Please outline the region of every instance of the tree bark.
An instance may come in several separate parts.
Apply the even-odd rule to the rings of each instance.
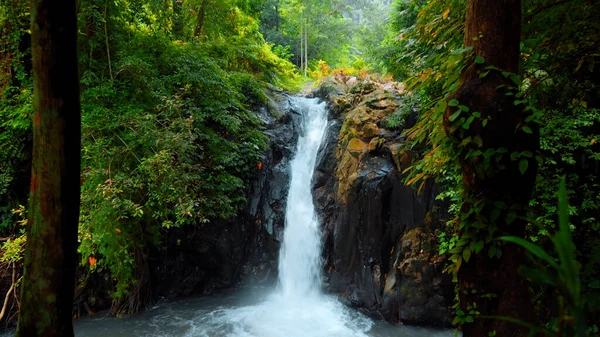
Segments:
[[[301,19],[300,26],[300,64],[299,62],[300,70],[303,71],[304,69],[304,25],[304,21],[305,20]]]
[[[183,0],[172,0],[173,11],[172,26],[172,32],[176,40],[177,39],[181,39],[183,35]]]
[[[280,16],[279,9],[280,3],[279,5],[279,0],[276,0],[274,7],[275,5],[276,21],[276,31],[279,31],[280,29]]]
[[[308,17],[306,20],[305,26],[304,24],[305,30],[304,37],[305,41],[304,54],[305,52],[304,59],[305,64],[304,67],[304,74],[305,78],[307,76],[308,64]]]
[[[519,167],[519,160],[513,161],[510,154],[517,151],[535,153],[539,146],[539,133],[532,125],[533,133],[525,132],[522,128],[526,115],[520,105],[514,105],[515,96],[507,96],[506,87],[516,85],[502,71],[517,74],[519,68],[521,8],[521,0],[468,0],[464,44],[473,48],[474,55],[484,57],[484,62],[475,63],[472,59],[461,75],[460,86],[456,93],[450,97],[474,111],[481,113],[482,119],[475,119],[468,130],[458,131],[449,118],[457,111],[457,107],[448,107],[444,116],[444,125],[447,135],[455,139],[457,144],[469,137],[481,137],[481,146],[471,145],[471,149],[485,150],[504,148],[508,150],[498,162],[491,161],[492,171],[482,172],[482,157],[466,158],[467,150],[463,151],[460,157],[465,200],[481,200],[485,202],[480,214],[489,219],[488,225],[497,227],[494,236],[505,235],[523,236],[526,223],[522,218],[531,196],[537,170],[537,161],[529,157],[527,170],[522,174]],[[476,305],[482,316],[508,316],[526,321],[532,321],[534,310],[526,280],[519,273],[519,266],[525,262],[524,250],[514,245],[504,245],[500,258],[489,258],[487,249],[472,257],[468,263],[463,262],[458,271],[459,296],[461,308]],[[525,328],[496,318],[482,318],[476,315],[474,323],[462,325],[464,337],[481,337],[495,331],[495,336],[527,336],[528,332]],[[518,217],[507,225],[505,209],[495,221],[491,215],[495,208],[494,203],[500,201],[515,209]],[[466,212],[474,204],[467,202],[461,211]],[[484,77],[479,76],[489,70],[490,65],[501,70],[492,70]],[[483,125],[482,120],[488,118],[487,125]],[[479,232],[484,236],[485,228]]]
[[[76,1],[65,1],[33,0],[31,12],[32,18],[32,40],[34,100],[33,134],[34,138],[32,172],[24,265],[24,277],[22,287],[21,306],[16,337],[50,336],[73,337],[72,306],[74,293],[80,194],[80,147],[81,129],[77,49]]]
[[[197,24],[195,30],[194,37],[195,37],[199,38],[203,28],[206,12],[207,5],[209,0],[202,0],[201,5],[198,11]]]

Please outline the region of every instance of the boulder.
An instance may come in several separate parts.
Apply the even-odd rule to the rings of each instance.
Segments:
[[[243,282],[258,284],[266,282],[271,283],[276,280],[279,250],[283,235],[286,205],[290,176],[290,163],[294,153],[299,133],[301,132],[302,116],[294,110],[290,97],[276,88],[267,88],[267,104],[259,109],[257,113],[263,122],[269,145],[250,183],[250,191],[246,194],[247,204],[246,211],[232,219],[220,221],[201,226],[190,226],[170,229],[164,251],[154,253],[161,259],[150,259],[150,270],[152,277],[153,293],[159,297],[176,298],[199,294],[210,294],[220,289],[232,287]]]
[[[323,256],[329,290],[340,295],[349,305],[361,308],[371,316],[398,323],[438,326],[449,326],[451,315],[449,308],[453,297],[453,285],[450,278],[442,272],[445,261],[436,254],[435,230],[446,220],[445,205],[435,199],[440,190],[431,182],[425,183],[419,195],[412,187],[404,186],[405,175],[401,172],[411,164],[412,156],[404,144],[403,130],[390,130],[385,128],[387,117],[396,111],[402,101],[397,95],[396,85],[387,85],[390,90],[377,83],[360,81],[352,86],[345,95],[336,97],[331,103],[333,111],[339,111],[327,130],[326,140],[319,152],[313,185],[313,194],[318,213],[323,222],[324,248]]]

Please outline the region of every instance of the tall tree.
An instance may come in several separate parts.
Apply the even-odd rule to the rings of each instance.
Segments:
[[[209,4],[209,0],[202,0],[199,8],[198,11],[197,21],[195,30],[194,35],[194,37],[200,37],[202,30],[204,24],[207,7]]]
[[[34,110],[33,125],[34,143],[27,237],[24,265],[24,276],[17,332],[17,337],[52,336],[73,336],[72,311],[74,291],[80,194],[80,150],[81,126],[77,50],[76,0],[55,1],[43,0],[33,0],[31,9],[32,21],[32,41],[34,96]]]
[[[532,126],[526,126],[522,105],[515,104],[514,91],[518,78],[521,14],[521,0],[469,0],[467,6],[464,45],[471,48],[475,55],[461,75],[460,85],[444,115],[444,127],[448,136],[457,140],[453,144],[469,144],[466,150],[458,151],[461,163],[464,203],[462,213],[463,228],[462,237],[473,242],[501,234],[523,236],[525,228],[524,211],[529,202],[537,171],[536,161],[532,157],[539,145],[539,137]],[[465,247],[463,253],[463,263],[457,266],[461,308],[480,312],[489,318],[475,318],[475,323],[466,322],[463,326],[464,336],[486,336],[495,331],[495,336],[527,336],[526,328],[488,316],[508,316],[530,321],[534,312],[526,280],[519,273],[519,266],[525,262],[524,250],[514,245],[503,246],[500,257],[489,258],[487,249],[469,259],[473,248]],[[474,117],[467,120],[466,130],[456,124],[462,120],[455,117],[462,113],[472,113]],[[494,153],[498,159],[485,161],[484,156],[476,153]],[[473,138],[481,141],[469,142]]]
[[[183,13],[183,0],[172,0],[173,13],[172,22],[172,33],[176,39],[182,39],[183,33],[184,22]]]

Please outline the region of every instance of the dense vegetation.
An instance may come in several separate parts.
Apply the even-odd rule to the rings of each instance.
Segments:
[[[484,272],[520,248],[505,242],[519,242],[531,252],[530,257],[515,252],[514,275],[532,281],[525,300],[536,315],[518,318],[518,309],[507,313],[548,335],[597,334],[600,303],[600,113],[600,77],[594,72],[600,53],[600,9],[597,1],[523,0],[521,5],[519,51],[519,70],[500,69],[465,45],[465,35],[475,43],[485,36],[471,36],[465,28],[467,0],[364,0],[342,1],[260,0],[86,1],[79,1],[79,64],[82,111],[82,164],[79,251],[83,273],[108,273],[114,281],[113,312],[123,314],[141,309],[149,299],[140,296],[141,268],[150,247],[159,247],[168,228],[182,226],[212,226],[217,220],[234,216],[244,205],[243,193],[267,143],[255,110],[265,102],[264,88],[268,83],[294,92],[304,83],[330,74],[332,70],[365,76],[370,72],[391,76],[407,85],[406,105],[390,118],[391,127],[402,126],[414,107],[419,111],[419,123],[407,132],[411,149],[417,154],[407,182],[418,189],[426,179],[435,179],[443,188],[439,197],[450,201],[453,218],[439,233],[439,253],[450,258],[447,270],[457,281],[454,325],[466,331],[478,317],[493,314],[494,293],[466,295],[468,273]],[[32,73],[29,27],[29,2],[21,0],[0,0],[0,231],[5,239],[2,258],[4,278],[16,284],[25,240],[26,205],[31,166]],[[513,132],[498,132],[490,115],[474,109],[459,93],[467,75],[474,68],[482,82],[497,77],[504,97],[519,118]],[[477,184],[465,180],[465,167],[470,167],[481,182],[490,182],[519,171],[503,184],[532,185],[531,200],[506,200],[477,194]],[[487,139],[517,138],[524,142],[507,146],[490,146]],[[558,186],[564,176],[569,203],[557,204]],[[520,239],[495,240],[509,234]],[[565,231],[568,214],[571,238]],[[486,313],[477,305],[489,303]]]
[[[422,156],[415,164],[408,182],[418,185],[426,178],[435,178],[445,189],[441,196],[453,202],[452,209],[457,217],[441,235],[440,253],[448,254],[452,262],[447,269],[460,279],[461,272],[476,255],[484,255],[485,264],[490,264],[515,247],[500,245],[494,238],[511,230],[509,225],[519,219],[528,220],[517,226],[527,226],[521,236],[551,250],[550,235],[558,230],[558,211],[556,194],[561,177],[566,176],[571,228],[579,262],[571,273],[580,273],[580,289],[584,302],[574,301],[569,292],[579,292],[579,285],[571,284],[565,289],[547,261],[533,263],[544,271],[528,272],[527,277],[534,281],[531,296],[538,314],[536,320],[546,323],[546,327],[562,336],[582,333],[565,327],[574,322],[571,314],[586,312],[591,331],[598,332],[600,229],[598,216],[600,212],[598,171],[600,158],[598,101],[599,89],[598,76],[593,75],[599,49],[597,26],[600,21],[597,3],[585,1],[523,1],[519,73],[511,73],[492,67],[483,68],[478,74],[483,79],[500,71],[499,75],[511,81],[505,94],[523,111],[522,120],[513,133],[493,135],[497,137],[518,137],[519,132],[539,136],[539,150],[510,152],[505,148],[486,148],[477,137],[448,137],[446,117],[460,129],[468,130],[481,118],[453,96],[459,87],[462,72],[474,66],[486,67],[486,60],[463,45],[466,1],[461,0],[395,2],[390,23],[391,29],[384,42],[374,53],[382,58],[379,66],[395,75],[397,80],[405,81],[412,94],[411,100],[420,108],[420,122],[409,132],[415,149],[420,149]],[[525,175],[539,167],[531,201],[525,211],[498,199],[486,217],[481,195],[469,200],[461,170],[465,163],[459,159],[466,154],[467,160],[481,168],[480,174],[488,179],[502,174],[497,165],[503,162],[504,151],[511,161]],[[466,297],[459,293],[455,305],[457,326],[469,325],[480,314],[473,303],[460,303]],[[503,184],[519,184],[518,180],[506,180]],[[446,110],[458,111],[445,117]],[[406,116],[400,113],[395,118],[401,120]],[[484,128],[489,119],[480,123]]]
[[[82,1],[78,8],[79,63],[82,115],[82,164],[79,248],[82,270],[85,274],[108,273],[114,281],[113,312],[123,314],[138,311],[152,299],[141,295],[140,284],[146,276],[140,268],[152,248],[161,247],[162,239],[169,228],[186,225],[211,226],[218,220],[234,216],[245,204],[244,196],[250,174],[256,167],[266,143],[256,111],[266,100],[263,90],[268,84],[292,91],[298,90],[302,81],[298,68],[310,66],[310,74],[328,63],[343,66],[360,57],[361,51],[351,47],[353,28],[372,26],[371,21],[362,19],[363,13],[375,15],[369,8],[380,8],[383,3],[358,1],[349,5],[339,1],[315,2],[238,0],[166,1],[119,1]],[[0,6],[0,178],[0,230],[5,239],[2,259],[7,286],[18,282],[25,240],[26,208],[31,169],[33,94],[30,40],[30,2],[21,0],[3,0]],[[299,50],[301,30],[306,44],[301,60]],[[16,303],[11,300],[10,313],[15,313]],[[79,279],[82,287],[85,283],[85,276]],[[11,291],[17,295],[16,285]]]
[[[161,3],[110,2],[84,2],[79,9],[81,94],[82,106],[82,205],[79,236],[81,261],[91,272],[108,270],[116,282],[113,296],[116,312],[139,310],[139,304],[125,305],[135,294],[135,286],[140,277],[135,268],[143,260],[149,246],[159,244],[161,232],[169,227],[187,224],[203,225],[213,220],[233,216],[243,204],[243,193],[251,170],[257,163],[265,142],[257,117],[249,110],[264,102],[263,85],[270,83],[287,88],[296,87],[298,78],[291,63],[276,56],[259,32],[257,21],[246,13],[252,11],[251,5],[237,2],[221,3],[219,12],[208,15],[211,19],[205,23],[202,37],[192,37],[193,27],[185,27],[175,32],[179,18]],[[20,221],[25,215],[10,211],[26,203],[31,142],[32,87],[28,47],[28,4],[23,1],[11,1],[1,7],[2,27],[3,58],[0,142],[2,160],[2,176],[0,180],[1,228],[4,233],[24,233]],[[24,237],[6,242],[5,260],[18,261]]]

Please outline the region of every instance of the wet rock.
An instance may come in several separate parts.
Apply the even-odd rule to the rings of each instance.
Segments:
[[[370,152],[374,152],[378,151],[385,142],[385,140],[381,138],[377,137],[373,137],[375,138],[372,138],[370,142],[369,141],[368,150]]]
[[[366,143],[361,140],[357,138],[352,138],[354,139],[351,139],[347,146],[347,149],[349,153],[356,157],[360,157],[363,154],[367,152],[368,146]]]
[[[290,162],[294,154],[298,136],[302,131],[302,116],[295,111],[288,95],[274,88],[267,88],[268,103],[258,113],[266,128],[264,132],[269,140],[269,147],[264,153],[262,161],[250,183],[250,190],[247,195],[247,209],[234,219],[201,225],[170,229],[164,251],[152,254],[161,258],[151,259],[150,266],[154,288],[153,293],[160,297],[174,298],[200,294],[210,294],[219,289],[232,287],[242,282],[257,283],[272,282],[276,279],[278,258],[283,232],[287,194],[289,187]]]
[[[396,96],[398,86],[389,86],[393,92],[375,82],[359,82],[351,86],[346,95],[337,97],[332,102],[332,109],[340,112],[336,117],[336,128],[328,128],[325,142],[319,152],[313,185],[313,193],[317,210],[324,227],[324,251],[329,289],[338,294],[350,305],[361,308],[374,317],[381,317],[389,321],[434,326],[448,326],[451,315],[448,307],[452,299],[452,283],[442,272],[444,262],[436,255],[434,231],[445,218],[445,205],[435,199],[439,189],[429,181],[418,195],[412,187],[404,185],[405,176],[401,172],[411,164],[412,154],[405,148],[402,130],[389,130],[385,128],[386,117],[395,112],[402,100]]]

